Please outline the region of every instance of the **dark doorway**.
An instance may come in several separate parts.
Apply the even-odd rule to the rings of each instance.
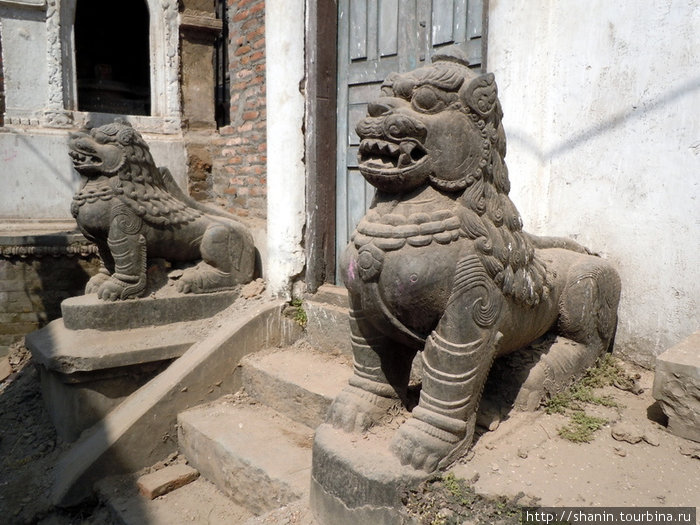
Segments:
[[[137,115],[151,115],[150,76],[149,13],[145,0],[78,0],[74,25],[77,73],[78,109],[84,111]]]

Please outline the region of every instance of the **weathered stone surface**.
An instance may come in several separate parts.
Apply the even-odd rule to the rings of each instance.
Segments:
[[[172,293],[158,293],[151,297],[114,302],[101,301],[95,293],[69,298],[61,303],[64,327],[74,330],[92,329],[99,330],[122,330],[204,319],[212,316],[231,305],[239,295],[239,290],[230,290],[194,295],[177,293],[171,286]]]
[[[172,359],[181,356],[200,336],[205,325],[203,321],[198,321],[109,332],[91,329],[81,330],[68,330],[61,319],[57,319],[45,327],[26,336],[26,344],[36,361],[52,371],[63,374],[73,374],[71,381],[79,382],[81,378],[80,373],[123,367]]]
[[[262,303],[236,312],[230,323],[226,323],[190,349],[160,374],[122,402],[100,422],[83,433],[80,438],[58,461],[52,490],[53,501],[62,505],[74,505],[90,496],[92,484],[104,476],[136,471],[160,460],[175,449],[176,417],[180,411],[220,397],[222,393],[237,391],[240,387],[240,377],[234,373],[242,357],[259,349],[290,343],[299,337],[298,326],[281,315],[284,302],[280,300]]]
[[[71,211],[82,233],[97,245],[104,266],[102,271],[91,279],[86,286],[86,293],[95,293],[102,300],[120,300],[141,296],[147,288],[147,260],[155,258],[184,262],[199,262],[196,266],[184,269],[177,282],[178,291],[199,293],[223,290],[252,280],[255,269],[255,250],[251,233],[230,215],[220,210],[206,207],[184,194],[167,170],[157,168],[146,143],[138,132],[126,123],[116,121],[93,129],[86,129],[71,135],[69,146],[74,168],[82,177],[81,187],[74,196]]]
[[[293,347],[288,349],[254,354],[243,360],[242,379],[246,392],[262,403],[311,428],[315,428],[323,422],[329,406],[352,374],[350,363],[307,348]]]
[[[78,439],[83,431],[96,424],[130,395],[162,371],[170,364],[170,360],[139,365],[67,375],[48,369],[44,365],[39,365],[42,394],[49,416],[60,438],[67,442],[72,442]]]
[[[178,415],[178,440],[181,451],[198,470],[237,503],[256,513],[262,513],[299,499],[308,494],[308,488],[313,430],[260,405],[237,404],[224,399],[212,405],[189,410]]]
[[[356,438],[325,423],[317,429],[314,442],[311,490],[311,505],[317,520],[322,524],[349,525],[360,523],[396,525],[405,523],[399,510],[402,506],[400,498],[403,490],[416,486],[427,477],[426,473],[401,464],[388,450],[390,435],[369,435],[362,439]]]
[[[350,336],[347,289],[324,284],[318,290],[316,294],[307,296],[304,302],[304,307],[307,314],[307,339],[314,348],[325,351],[338,351],[351,356]]]
[[[141,476],[137,481],[137,485],[141,494],[150,500],[168,493],[194,481],[199,477],[199,472],[195,469],[184,463],[171,465],[151,473]]]
[[[661,407],[668,418],[668,427],[671,432],[685,438],[700,442],[700,331],[693,334],[657,357],[653,391],[654,398],[658,400]]]

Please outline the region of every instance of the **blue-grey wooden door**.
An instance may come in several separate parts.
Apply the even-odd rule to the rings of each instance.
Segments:
[[[337,163],[336,198],[336,260],[339,260],[353,230],[370,205],[375,189],[365,181],[358,171],[357,158],[359,139],[355,132],[356,123],[365,116],[367,103],[378,96],[381,83],[390,72],[408,71],[428,62],[434,50],[447,45],[462,45],[473,68],[482,65],[483,0],[339,0],[338,5]]]

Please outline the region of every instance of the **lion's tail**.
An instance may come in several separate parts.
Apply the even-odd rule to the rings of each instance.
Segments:
[[[538,249],[559,248],[590,255],[596,255],[587,248],[571,239],[565,237],[537,236],[523,231],[523,235],[525,235],[534,248]]]

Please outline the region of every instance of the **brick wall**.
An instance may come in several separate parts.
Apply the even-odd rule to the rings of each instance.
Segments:
[[[99,259],[95,254],[85,257],[74,255],[63,255],[55,257],[50,256],[4,257],[0,258],[0,357],[6,354],[9,346],[30,332],[61,316],[60,307],[61,301],[69,297],[81,295],[90,276],[95,274],[99,268]]]
[[[231,93],[230,125],[221,128],[217,140],[221,153],[214,161],[213,178],[213,192],[220,204],[237,215],[261,218],[266,217],[266,117],[265,94],[265,48],[264,25],[265,3],[261,0],[228,0],[229,46],[229,66]]]

